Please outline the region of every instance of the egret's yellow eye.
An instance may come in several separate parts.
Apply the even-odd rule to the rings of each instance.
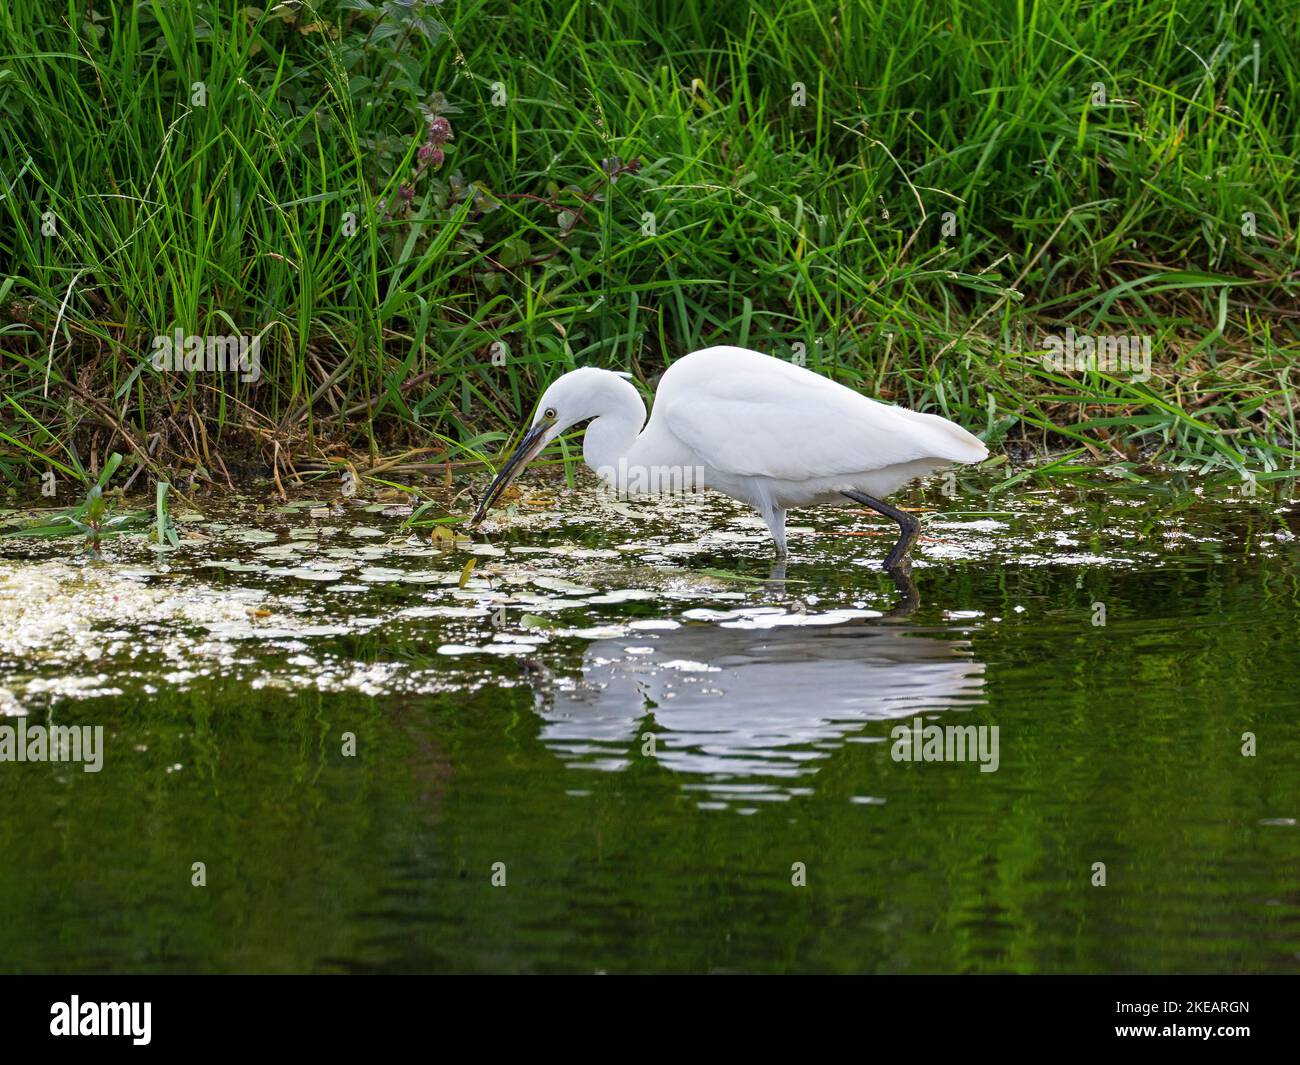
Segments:
[[[556,412],[554,408],[547,408],[544,412],[544,417],[548,419],[554,419],[556,416]]]

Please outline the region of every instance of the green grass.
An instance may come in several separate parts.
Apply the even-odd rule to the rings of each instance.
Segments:
[[[1285,0],[1225,4],[1121,2],[605,0],[599,3],[463,0],[423,8],[352,0],[254,9],[241,2],[144,3],[7,0],[0,24],[0,478],[30,487],[44,471],[93,483],[106,455],[121,451],[128,469],[233,483],[267,463],[283,478],[386,462],[381,476],[408,481],[438,462],[474,462],[495,452],[550,378],[578,364],[630,369],[647,385],[673,358],[711,343],[736,343],[792,358],[868,394],[949,415],[1014,454],[1066,447],[1136,477],[1151,459],[1193,463],[1212,477],[1283,479],[1296,467],[1297,243],[1300,9]],[[154,336],[183,333],[260,336],[263,376],[157,371],[149,364]],[[1043,337],[1075,332],[1151,336],[1153,378],[1044,368]],[[442,94],[455,137],[416,182],[409,211],[387,216],[413,169],[434,94]]]

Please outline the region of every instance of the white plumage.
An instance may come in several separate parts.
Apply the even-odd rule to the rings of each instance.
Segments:
[[[978,438],[947,419],[877,402],[804,368],[746,349],[722,345],[697,351],[675,362],[661,377],[649,423],[638,390],[621,375],[590,367],[564,374],[546,390],[531,428],[492,486],[473,520],[477,522],[512,478],[556,436],[581,421],[592,419],[584,438],[584,460],[601,478],[627,492],[671,480],[639,473],[692,469],[692,480],[752,505],[763,517],[773,534],[779,556],[785,556],[784,511],[801,505],[863,503],[898,521],[904,533],[886,563],[887,569],[900,561],[920,527],[914,518],[880,501],[907,483],[944,465],[982,461],[989,452]]]

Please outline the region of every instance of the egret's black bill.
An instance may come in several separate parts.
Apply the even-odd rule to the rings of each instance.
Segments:
[[[499,497],[530,461],[542,448],[546,431],[550,426],[544,422],[532,427],[524,436],[515,450],[497,475],[468,524],[471,527],[476,525],[483,519]]]

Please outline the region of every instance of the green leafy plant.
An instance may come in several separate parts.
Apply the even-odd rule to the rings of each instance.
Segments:
[[[102,558],[101,543],[103,537],[140,529],[149,523],[152,514],[144,509],[110,517],[103,487],[122,463],[123,456],[115,452],[106,463],[97,484],[93,485],[80,505],[64,513],[34,522],[28,526],[6,532],[1,538],[51,538],[82,535],[86,537],[86,551],[96,558]]]
[[[168,498],[168,494],[171,486],[168,482],[158,481],[156,491],[154,528],[151,532],[151,539],[161,546],[179,547],[179,538],[177,532],[171,520]]]

